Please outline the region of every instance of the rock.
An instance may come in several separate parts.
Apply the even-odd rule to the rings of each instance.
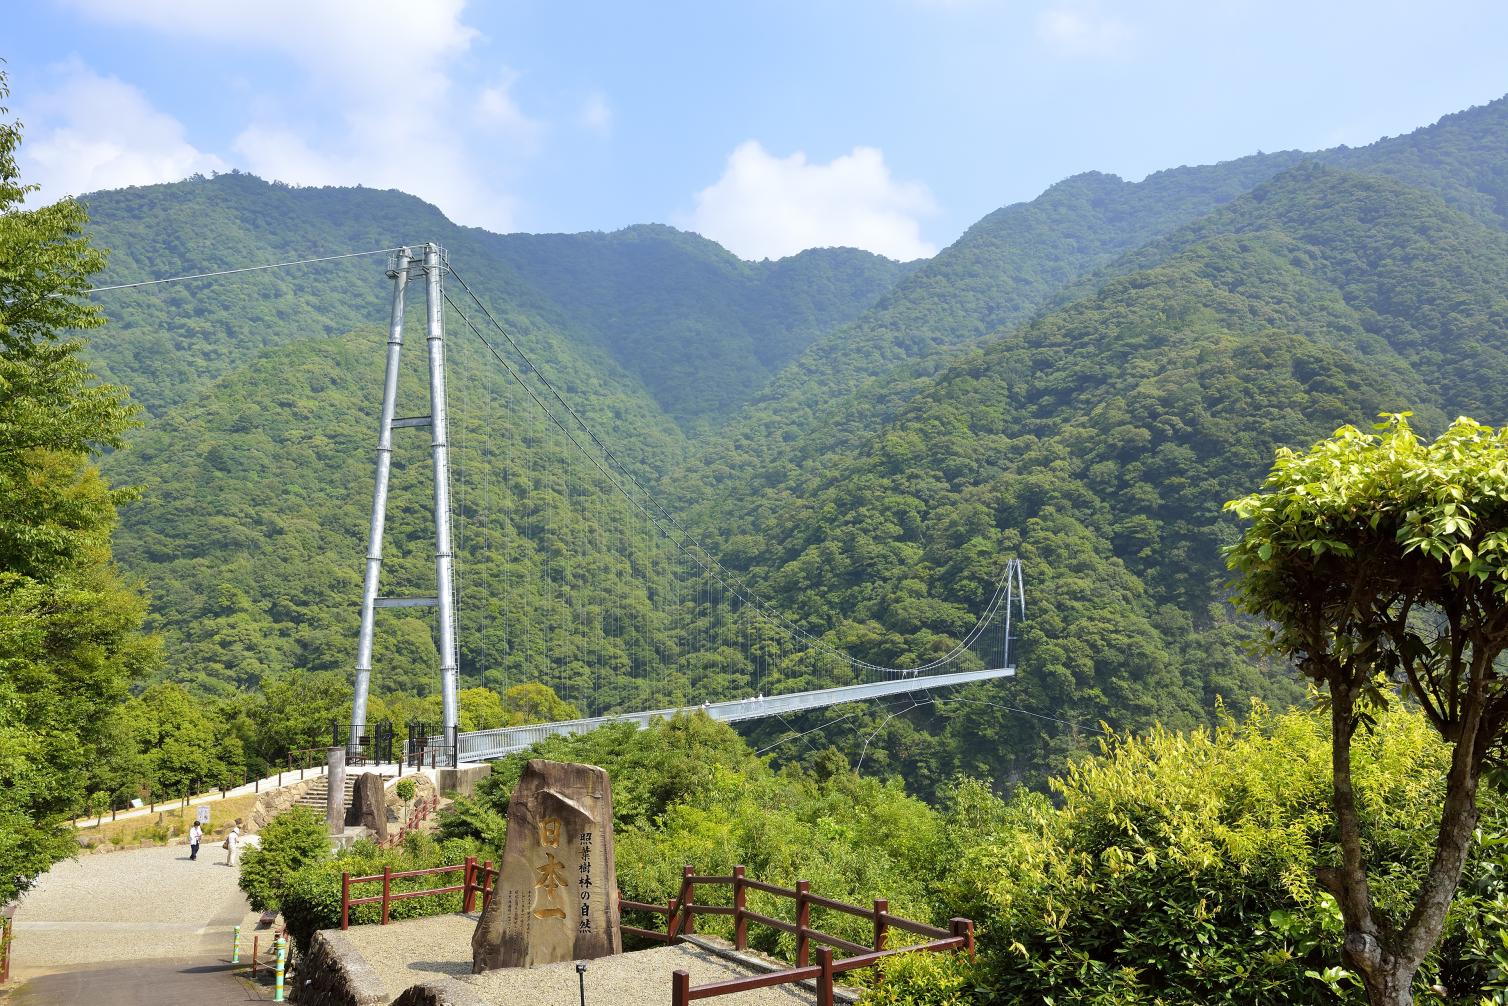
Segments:
[[[307,953],[302,955],[297,974],[308,983],[299,989],[298,1002],[336,1006],[382,1006],[393,1000],[380,976],[355,948],[341,930],[323,930],[313,934]]]
[[[618,919],[610,785],[606,771],[596,766],[530,760],[514,790],[509,805],[507,838],[498,885],[472,936],[473,973],[508,967],[529,967],[563,961],[592,959],[622,952]]]
[[[384,782],[381,776],[374,772],[367,772],[357,777],[353,790],[353,802],[345,820],[346,825],[367,828],[379,842],[386,840],[388,833],[387,829],[386,796]]]
[[[316,776],[278,788],[263,791],[258,797],[242,830],[253,833],[259,831],[274,818],[296,804],[300,796],[308,789],[313,786],[319,777]]]

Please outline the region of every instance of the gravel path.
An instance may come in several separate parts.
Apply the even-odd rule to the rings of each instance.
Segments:
[[[151,847],[65,861],[54,866],[23,899],[16,913],[12,965],[16,977],[24,978],[106,961],[197,957],[229,953],[232,927],[241,924],[247,954],[256,919],[237,886],[238,870],[225,867],[223,850],[205,845],[197,862],[188,860],[188,846]]]
[[[394,998],[408,987],[446,977],[457,978],[473,988],[483,999],[509,1006],[578,1006],[580,991],[573,961],[530,969],[505,969],[474,976],[470,972],[470,940],[476,916],[445,915],[380,926],[356,926],[345,932],[348,939],[376,971]],[[588,1001],[623,1006],[669,1006],[673,973],[677,968],[689,971],[693,985],[756,974],[697,947],[678,945],[590,960],[586,979]],[[814,996],[793,986],[781,986],[717,998],[719,1006],[812,1006]]]

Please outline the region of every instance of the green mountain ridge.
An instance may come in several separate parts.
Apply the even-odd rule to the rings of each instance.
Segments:
[[[1253,486],[1279,444],[1299,444],[1384,410],[1413,408],[1426,429],[1461,411],[1502,423],[1508,239],[1495,207],[1505,104],[1501,101],[1361,150],[1271,154],[1159,173],[1137,183],[1088,173],[987,217],[931,261],[903,266],[847,249],[808,253],[775,263],[744,263],[702,238],[658,226],[594,235],[499,236],[458,227],[444,236],[457,264],[589,421],[690,512],[697,531],[804,629],[875,663],[907,667],[943,652],[970,626],[1007,555],[1027,559],[1031,602],[1017,681],[937,696],[907,716],[839,710],[854,721],[826,738],[926,791],[956,770],[1030,782],[1091,741],[1098,721],[1123,729],[1208,723],[1220,696],[1238,708],[1252,695],[1280,705],[1299,696],[1292,678],[1246,653],[1253,629],[1225,607],[1220,549],[1234,534],[1219,505]],[[366,291],[321,329],[285,274],[260,298],[238,285],[202,303],[192,287],[121,301],[122,325],[96,348],[115,377],[141,371],[155,416],[132,449],[109,459],[112,478],[144,485],[145,499],[126,512],[119,557],[153,584],[174,676],[224,692],[290,666],[346,671],[352,646],[380,353],[383,286],[360,261],[321,268]],[[467,485],[461,523],[485,529],[461,547],[480,605],[462,616],[466,681],[543,680],[590,709],[626,708],[645,697],[635,669],[662,665],[674,694],[703,699],[749,693],[753,670],[727,622],[694,585],[670,599],[622,586],[647,567],[663,578],[667,554],[648,526],[593,508],[605,489],[473,346],[455,367]],[[186,207],[230,193],[239,203],[210,215],[269,256],[293,245],[280,231],[292,205],[331,199],[341,241],[377,240],[351,207],[408,205],[416,225],[436,226],[416,200],[361,190],[286,190],[239,175],[152,190],[132,221],[123,200],[101,226],[146,240],[151,200],[168,207],[166,232],[189,225]],[[407,536],[393,538],[393,590],[429,576],[423,534],[428,506],[417,467],[395,491]],[[380,647],[391,687],[426,688],[434,660],[424,619],[396,617]],[[767,668],[766,689],[841,683],[822,662],[785,651]],[[226,345],[222,332],[246,319],[268,326],[260,345]],[[175,340],[202,357],[195,366],[157,362]],[[515,631],[521,618],[544,630],[534,641]],[[113,279],[135,278],[119,257]]]

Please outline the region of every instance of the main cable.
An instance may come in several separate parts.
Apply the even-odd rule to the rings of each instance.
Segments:
[[[138,288],[192,280],[211,278],[347,259],[397,252],[405,245],[391,248],[386,248],[301,259],[282,262],[199,273],[90,288],[83,292],[91,294]]]

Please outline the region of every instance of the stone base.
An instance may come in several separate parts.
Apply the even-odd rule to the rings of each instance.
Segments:
[[[473,793],[476,783],[490,774],[492,768],[491,764],[468,764],[453,768],[437,768],[437,789],[444,794],[452,794],[469,797]]]

